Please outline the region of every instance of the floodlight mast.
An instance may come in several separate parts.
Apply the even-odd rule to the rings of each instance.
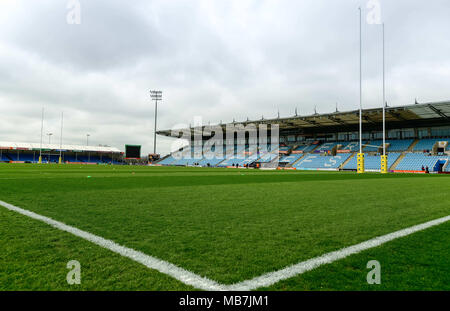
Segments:
[[[38,163],[41,164],[42,162],[42,152],[43,136],[43,131],[44,115],[44,107],[42,108],[41,123],[41,127],[40,144],[39,159]]]
[[[152,100],[155,101],[155,112],[154,131],[154,154],[156,154],[156,139],[157,121],[157,110],[158,100],[161,101],[162,99],[162,91],[156,90],[150,90],[150,95]]]
[[[60,149],[59,160],[59,164],[63,163],[62,162],[62,149],[63,133],[63,122],[64,114],[62,111],[61,116],[61,124],[60,141]]]
[[[52,137],[53,133],[47,133],[47,135],[49,138],[49,146],[51,143],[51,135]]]

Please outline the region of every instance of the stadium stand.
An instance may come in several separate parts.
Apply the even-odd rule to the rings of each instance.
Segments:
[[[303,170],[316,169],[337,169],[343,163],[352,155],[348,154],[341,154],[343,155],[332,156],[310,155],[305,156],[305,157],[293,166],[297,169]]]
[[[336,142],[328,142],[321,145],[315,151],[315,153],[321,153],[325,152],[330,151],[339,143]]]
[[[359,151],[360,144],[358,143],[360,142],[342,142],[340,143],[342,146],[340,150],[350,151],[351,152]]]
[[[365,169],[369,171],[380,171],[381,169],[381,162],[380,155],[366,155],[365,158]],[[350,160],[344,167],[344,169],[349,170],[356,170],[357,168],[357,157],[355,156],[350,159]],[[388,168],[390,168],[395,162],[400,157],[401,153],[389,153],[388,156]]]
[[[122,158],[122,154],[119,149],[111,147],[99,146],[57,145],[59,144],[46,144],[30,143],[6,142],[0,142],[0,162],[16,162],[37,163],[42,150],[42,159],[43,163],[59,163],[60,151],[62,149],[62,161],[65,163],[79,163],[88,162],[88,159],[91,158],[91,163],[106,164],[124,164],[120,161]]]
[[[272,153],[268,153],[262,156],[258,159],[257,158],[257,162],[264,163],[268,163],[273,161],[279,157],[278,154],[274,153],[270,152]]]
[[[294,163],[295,162],[303,156],[303,154],[293,154],[289,156],[283,156],[285,157],[281,158],[279,162],[285,165],[289,165]]]
[[[386,143],[390,145],[389,146],[386,150],[392,152],[397,151],[406,151],[411,145],[414,141],[413,139],[409,139],[407,140],[386,140]]]
[[[281,154],[281,152],[285,153],[289,153],[291,149],[291,147],[287,146],[280,146],[279,148]]]
[[[386,144],[388,145],[387,150],[392,152],[395,151],[403,151],[407,150],[410,145],[415,141],[411,139],[407,139],[409,140],[386,140]],[[383,140],[373,140],[375,141],[370,141],[366,143],[367,146],[362,150],[365,152],[377,152],[379,148],[381,148],[383,144]]]
[[[160,163],[158,164],[164,165],[168,165],[172,164],[175,160],[175,158],[171,155],[170,155],[157,163]]]
[[[443,138],[439,139],[422,139],[414,146],[413,150],[416,151],[431,151],[436,143],[442,141],[447,141],[449,145],[450,143],[450,139],[446,138]]]
[[[397,165],[396,170],[401,171],[421,171],[422,167],[428,167],[430,171],[434,171],[437,163],[440,160],[446,161],[450,158],[447,156],[433,156],[421,153],[407,153],[400,163]]]

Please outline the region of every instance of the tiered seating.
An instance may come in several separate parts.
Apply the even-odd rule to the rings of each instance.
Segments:
[[[64,161],[69,162],[82,162],[77,158],[79,157],[75,158],[74,156],[64,155]]]
[[[299,145],[301,146],[297,146],[294,150],[295,151],[303,151],[303,153],[305,149],[309,147],[309,145]]]
[[[430,171],[432,171],[439,160],[446,160],[449,158],[446,156],[430,156],[420,153],[408,153],[397,166],[395,170],[402,170],[419,171],[424,167],[428,166]]]
[[[238,146],[237,151],[237,153],[231,156],[229,156],[223,161],[218,164],[219,167],[233,166],[240,165],[238,166],[243,166],[255,162],[260,156],[257,151],[257,150],[253,148],[250,150],[246,150],[243,148],[239,148]],[[277,149],[274,153],[279,153]]]
[[[271,162],[277,158],[278,156],[278,154],[272,153],[268,153],[262,156],[262,157],[258,159],[258,162],[263,163],[267,163]]]
[[[333,142],[329,142],[321,145],[315,152],[319,153],[319,152],[321,153],[329,151],[330,151],[339,143]]]
[[[4,161],[21,161],[30,162],[34,162],[34,159],[33,154],[29,154],[21,153],[20,154],[15,153],[11,153],[7,154],[4,154],[5,158],[10,159]],[[38,156],[36,156],[36,163],[38,159]]]
[[[431,151],[436,143],[436,142],[443,141],[448,141],[450,145],[450,140],[446,138],[441,138],[443,139],[421,139],[414,147],[414,151],[424,151],[428,150]]]
[[[164,165],[168,165],[172,164],[175,160],[172,155],[169,155],[168,157],[158,162],[158,164]]]
[[[337,169],[344,162],[350,157],[350,154],[344,154],[331,157],[333,156],[308,155],[306,157],[294,165],[295,168],[300,169]]]
[[[406,151],[410,145],[411,145],[414,140],[410,139],[406,140],[386,140],[386,144],[389,144],[387,151]],[[364,152],[377,152],[379,148],[381,148],[383,144],[383,140],[375,140],[365,143],[370,146],[368,146],[363,149]]]
[[[13,160],[7,155],[9,154],[2,153],[0,160],[0,161],[4,162],[8,162]]]
[[[405,140],[387,140],[386,142],[390,144],[387,150],[390,151],[406,151],[413,142],[415,140],[409,139]]]
[[[121,163],[114,160],[110,157],[106,156],[103,156],[101,159],[103,163],[109,164],[113,163],[114,165],[115,163],[119,164]]]
[[[229,166],[237,166],[235,165],[243,166],[251,161],[254,162],[256,159],[251,160],[248,158],[241,156],[243,155],[239,156],[235,155],[236,156],[233,156],[220,163],[218,166],[224,167]]]
[[[187,157],[186,155],[186,157],[179,159],[175,160],[171,165],[180,166],[191,166],[197,163],[198,163],[204,159],[203,157],[199,158],[200,157]]]
[[[363,146],[366,145],[370,145],[365,147],[363,149],[364,152],[377,152],[378,150],[382,145],[382,140],[373,140],[375,141],[371,141],[364,143],[363,141]]]
[[[219,164],[220,162],[224,161],[225,158],[224,157],[220,157],[206,158],[205,156],[205,158],[200,161],[199,160],[199,165],[204,166],[208,166],[208,162],[210,166],[215,166]]]
[[[340,143],[343,145],[341,149],[342,150],[348,150],[350,152],[355,152],[359,151],[360,147],[360,146],[359,142],[352,142],[348,143]]]
[[[285,153],[290,151],[291,149],[291,147],[287,146],[280,146],[279,149],[280,152],[284,152]]]
[[[78,156],[78,160],[80,160],[79,162],[94,163],[102,163],[102,162],[98,156],[90,155],[92,156]],[[53,156],[52,154],[51,158],[51,162],[58,162],[59,158],[58,156]]]
[[[304,151],[305,153],[310,152],[315,149],[318,145],[319,144],[313,144],[308,146],[306,146],[308,147],[304,149]]]
[[[39,156],[36,156],[36,159],[35,159],[33,154],[20,154],[18,158],[20,159],[17,161],[33,162],[37,161]]]
[[[295,151],[302,151],[304,153],[310,152],[311,151],[319,145],[315,144],[317,145],[311,144],[312,145],[308,144],[304,144],[304,145],[297,146],[294,150]]]
[[[368,170],[381,170],[381,156],[379,155],[374,156],[366,155],[365,156],[365,169]],[[355,170],[357,169],[357,157],[356,155],[345,165],[344,169]],[[388,168],[390,168],[399,157],[402,153],[389,153],[388,156]]]
[[[296,161],[304,155],[302,154],[291,154],[293,155],[283,157],[279,162],[281,163],[290,164],[294,163]]]

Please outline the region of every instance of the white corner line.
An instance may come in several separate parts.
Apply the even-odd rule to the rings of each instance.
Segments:
[[[140,263],[149,268],[170,276],[186,284],[202,290],[213,291],[248,291],[272,285],[278,282],[301,274],[310,271],[323,265],[328,264],[369,249],[374,248],[391,241],[444,223],[450,220],[450,215],[391,233],[348,247],[313,258],[273,272],[267,273],[249,280],[230,285],[221,284],[217,282],[201,276],[186,270],[166,261],[150,256],[136,250],[122,246],[114,242],[95,235],[33,212],[15,206],[0,200],[0,205],[11,211],[13,211],[36,220],[41,221],[55,228],[72,234],[134,261]]]
[[[374,238],[358,244],[325,254],[299,263],[280,270],[264,274],[258,277],[229,286],[228,290],[246,291],[269,286],[281,281],[301,274],[312,270],[320,266],[331,263],[366,250],[377,247],[396,239],[407,236],[412,234],[446,222],[450,220],[450,215],[408,228],[397,231],[389,234]]]
[[[167,262],[127,247],[122,246],[112,241],[103,238],[52,219],[24,209],[15,206],[0,200],[0,205],[11,211],[13,211],[36,220],[41,221],[55,228],[72,234],[86,240],[120,255],[142,264],[148,268],[153,269],[170,276],[180,281],[185,284],[190,285],[198,289],[213,291],[225,290],[224,286],[207,278],[200,276]]]

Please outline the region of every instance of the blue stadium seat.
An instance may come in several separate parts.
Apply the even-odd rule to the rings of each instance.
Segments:
[[[381,156],[379,155],[365,155],[365,170],[377,170],[377,171],[381,170]],[[388,168],[390,168],[397,160],[401,154],[402,153],[388,153]],[[345,165],[344,169],[352,170],[356,170],[357,168],[357,157],[356,155]]]
[[[436,143],[436,142],[443,141],[447,141],[450,145],[450,140],[447,138],[444,138],[440,139],[422,139],[413,147],[414,151],[424,151],[428,150],[431,151]]]
[[[352,155],[349,154],[341,154],[343,155],[331,156],[310,155],[304,156],[304,158],[294,165],[294,167],[301,170],[302,169],[336,169]]]
[[[304,155],[302,154],[291,154],[293,155],[283,157],[279,162],[281,163],[290,164],[294,163],[296,161]]]
[[[422,166],[424,167],[428,167],[430,171],[433,171],[436,164],[439,160],[447,160],[450,158],[447,156],[430,156],[426,154],[418,153],[408,153],[397,166],[395,170],[415,171],[418,171],[422,170]]]

